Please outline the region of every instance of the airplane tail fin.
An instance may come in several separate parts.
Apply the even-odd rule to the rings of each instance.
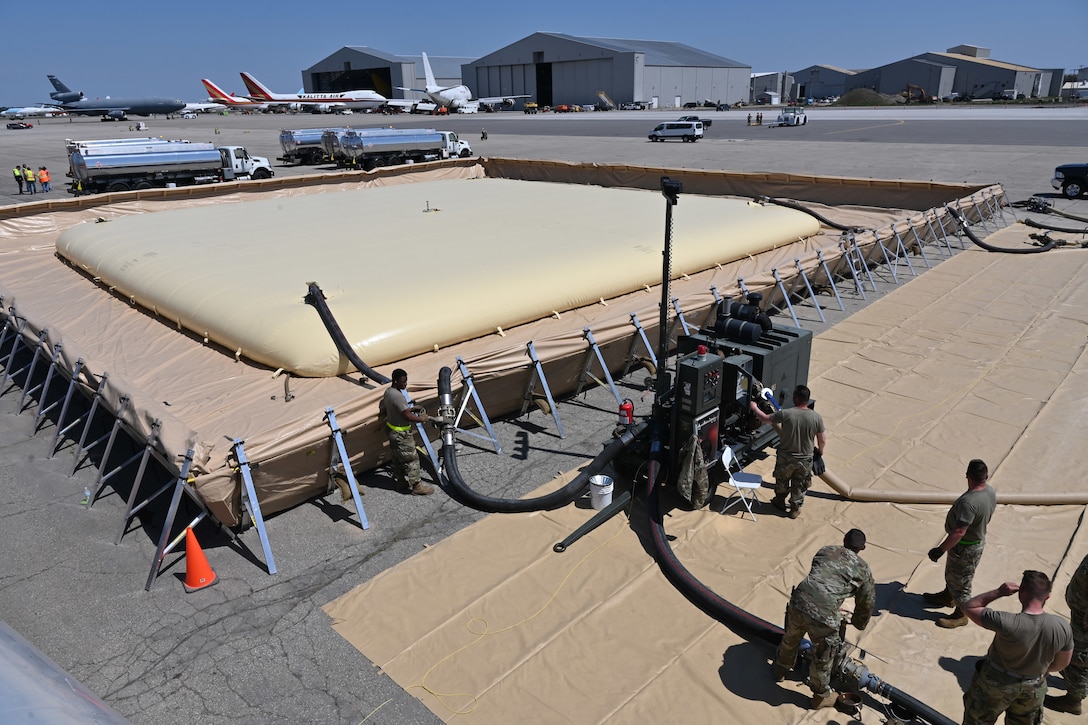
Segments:
[[[254,97],[264,101],[269,101],[274,100],[272,92],[251,75],[245,72],[241,72],[242,79],[250,93]]]
[[[437,86],[434,75],[431,68],[427,54],[423,51],[422,55],[422,59],[424,67],[426,83],[427,87],[429,88]]]
[[[212,100],[229,104],[237,102],[236,100],[221,89],[209,79],[203,79],[201,81]]]
[[[64,93],[71,93],[71,90],[64,84],[54,75],[48,75],[47,77],[57,92]]]

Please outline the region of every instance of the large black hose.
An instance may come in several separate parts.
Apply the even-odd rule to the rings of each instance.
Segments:
[[[333,316],[325,300],[325,296],[319,286],[311,281],[308,286],[308,293],[305,298],[305,302],[316,308],[322,321],[340,352],[345,355],[362,375],[380,384],[387,384],[391,382],[389,378],[373,370],[357,355]]]
[[[766,196],[759,196],[754,199],[761,203],[769,203],[803,212],[817,219],[821,224],[841,231],[854,232],[861,232],[865,230],[860,227],[844,225],[834,222],[826,218],[814,211],[794,202],[782,200]]]
[[[1040,253],[1052,250],[1058,246],[1057,240],[1052,240],[1039,247],[1023,248],[1002,248],[987,244],[977,237],[971,230],[964,216],[957,210],[946,207],[968,238],[976,245],[989,252],[1017,254],[1027,254]]]
[[[559,489],[543,496],[527,499],[510,499],[488,496],[475,491],[465,482],[458,470],[453,421],[448,414],[442,414],[443,426],[442,436],[443,444],[441,453],[443,462],[445,489],[459,502],[477,510],[492,513],[514,513],[557,509],[568,504],[585,493],[591,477],[598,474],[621,452],[640,435],[646,427],[645,423],[635,426],[620,437],[613,440],[571,482]],[[438,389],[440,413],[452,410],[452,370],[444,366],[439,372]]]
[[[1041,223],[1031,219],[1027,219],[1022,222],[1028,226],[1035,228],[1064,233],[1083,235],[1088,234],[1088,228],[1083,227],[1078,229],[1074,229]]]

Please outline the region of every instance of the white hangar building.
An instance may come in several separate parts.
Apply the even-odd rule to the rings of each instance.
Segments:
[[[422,89],[426,84],[422,55],[396,55],[366,46],[346,46],[302,71],[303,85],[306,92],[338,92],[352,90],[373,90],[388,98],[419,98],[421,94],[402,91],[399,87]],[[438,85],[452,86],[461,85],[461,69],[463,64],[471,62],[474,58],[466,57],[434,56],[427,54]]]
[[[596,104],[601,90],[616,103],[639,101],[658,107],[678,107],[689,102],[733,103],[748,100],[751,66],[676,42],[578,37],[559,33],[538,32],[463,66],[460,76],[476,96],[528,95],[543,107],[561,104]]]

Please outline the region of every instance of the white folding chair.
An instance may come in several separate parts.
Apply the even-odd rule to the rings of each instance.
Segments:
[[[721,457],[721,462],[727,476],[727,483],[734,489],[726,499],[720,512],[722,515],[734,505],[741,503],[755,522],[756,518],[751,505],[760,502],[758,491],[763,486],[763,478],[757,474],[745,473],[736,459],[734,452],[729,446],[724,446]],[[734,473],[732,469],[735,463],[738,470]]]

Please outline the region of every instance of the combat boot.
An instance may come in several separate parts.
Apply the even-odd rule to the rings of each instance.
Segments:
[[[796,519],[800,517],[801,513],[801,506],[793,506],[789,512],[787,516],[791,519]]]
[[[787,506],[785,496],[779,495],[775,495],[772,501],[772,505],[776,508],[784,512],[788,511],[787,510]]]
[[[968,624],[968,619],[958,605],[953,612],[947,617],[938,619],[936,623],[938,627],[949,629],[961,627]]]
[[[789,671],[789,668],[776,662],[773,666],[773,678],[774,682],[782,682],[786,677]]]
[[[435,487],[419,482],[410,488],[410,494],[420,496],[430,495],[435,492]]]
[[[1059,697],[1046,695],[1044,702],[1044,706],[1049,709],[1075,715],[1082,715],[1082,707],[1081,700],[1067,693]]]
[[[837,697],[834,691],[829,690],[825,693],[814,693],[811,700],[810,707],[812,709],[820,709],[834,707],[837,701]]]
[[[955,605],[951,595],[946,588],[940,592],[924,593],[921,595],[926,603],[934,607],[949,607]]]

